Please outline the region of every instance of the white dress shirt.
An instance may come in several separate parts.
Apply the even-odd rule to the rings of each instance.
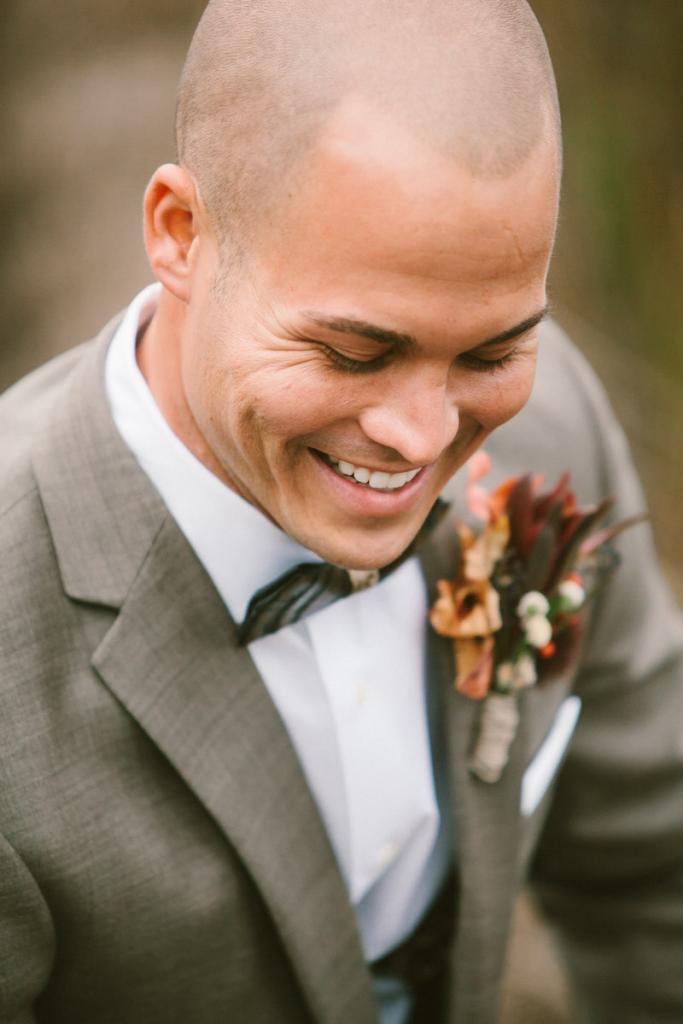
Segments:
[[[354,594],[305,619],[249,644],[248,650],[287,729],[324,822],[357,917],[365,958],[373,962],[410,935],[442,882],[450,856],[450,838],[441,823],[434,784],[425,699],[426,594],[418,560],[412,557],[376,586]],[[241,622],[254,592],[298,564],[320,560],[226,486],[192,455],[166,423],[135,360],[136,337],[154,311],[160,286],[152,284],[133,301],[111,343],[106,362],[106,388],[116,426],[185,535],[235,621]],[[377,985],[383,1024],[397,1024],[405,1019],[410,1006],[400,986],[385,982]]]

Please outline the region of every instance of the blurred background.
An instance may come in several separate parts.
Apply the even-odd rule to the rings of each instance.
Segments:
[[[155,165],[174,158],[172,129],[175,87],[185,50],[203,0],[3,0],[0,72],[2,136],[5,141],[0,173],[2,332],[0,348],[0,391],[51,355],[92,335],[150,279],[141,240],[141,196]],[[550,288],[555,314],[598,370],[628,432],[650,503],[659,550],[674,590],[683,600],[683,548],[679,509],[683,499],[683,415],[680,393],[683,380],[683,133],[681,129],[683,2],[672,0],[571,0],[530,0],[547,35],[556,70],[564,118],[565,152],[564,201]],[[537,924],[532,907],[523,899],[519,907],[504,1010],[505,1024],[560,1024],[571,1020],[562,974],[553,954],[551,936]]]

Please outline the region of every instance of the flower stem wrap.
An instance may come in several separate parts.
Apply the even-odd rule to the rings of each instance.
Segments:
[[[470,763],[470,771],[481,780],[488,783],[498,782],[509,759],[509,751],[519,723],[519,714],[517,698],[512,694],[502,694],[491,692],[483,704],[477,741]]]

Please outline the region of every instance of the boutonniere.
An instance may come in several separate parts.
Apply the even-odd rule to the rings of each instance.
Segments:
[[[578,649],[584,609],[602,578],[617,565],[618,557],[609,542],[617,533],[646,517],[637,516],[605,528],[597,529],[612,504],[611,498],[594,507],[579,507],[571,487],[569,473],[565,473],[551,490],[542,493],[543,477],[530,474],[510,479],[489,493],[478,483],[490,470],[490,457],[481,450],[468,463],[467,505],[472,516],[484,524],[476,531],[462,521],[455,524],[460,542],[460,563],[455,578],[437,582],[438,596],[430,612],[431,625],[441,635],[453,638],[456,662],[455,690],[483,703],[470,769],[481,781],[496,782],[504,771],[519,722],[518,699],[521,691],[562,673]]]

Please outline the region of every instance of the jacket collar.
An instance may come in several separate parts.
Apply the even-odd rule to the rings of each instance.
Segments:
[[[119,317],[106,327],[81,358],[65,382],[63,391],[55,401],[45,427],[36,437],[33,448],[33,467],[53,539],[65,591],[71,598],[117,608],[122,606],[134,578],[166,516],[166,510],[158,495],[138,467],[133,455],[120,438],[111,418],[104,388],[103,373],[107,347],[120,321]]]

